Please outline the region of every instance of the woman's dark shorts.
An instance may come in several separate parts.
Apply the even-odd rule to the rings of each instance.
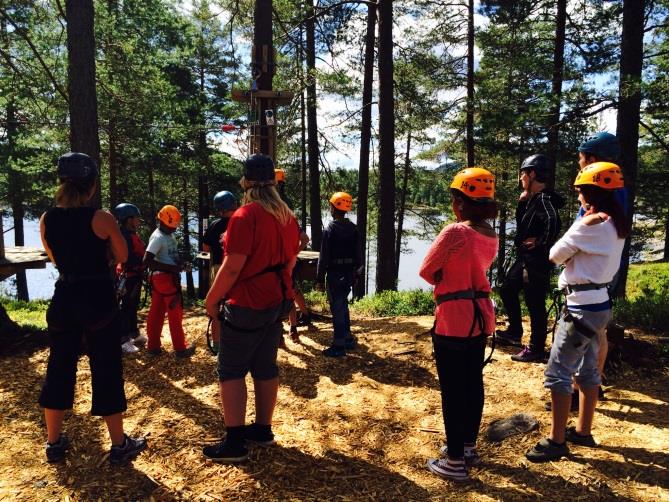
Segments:
[[[283,303],[264,310],[257,310],[225,303],[221,316],[221,324],[220,347],[218,358],[218,373],[220,381],[239,379],[244,378],[249,371],[255,380],[270,380],[278,376],[277,356],[278,348],[283,327],[280,318],[283,308]]]

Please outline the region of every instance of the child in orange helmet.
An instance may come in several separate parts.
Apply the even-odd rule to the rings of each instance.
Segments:
[[[333,219],[323,233],[319,258],[317,266],[317,278],[316,289],[323,290],[326,285],[332,315],[334,332],[332,344],[322,352],[327,357],[343,357],[347,351],[356,348],[357,340],[351,335],[348,302],[348,297],[362,261],[357,251],[357,243],[359,236],[356,225],[346,218],[346,213],[352,209],[352,197],[346,192],[336,192],[330,199],[330,211]]]
[[[430,471],[444,478],[456,481],[469,481],[468,468],[480,464],[476,446],[484,402],[483,371],[486,340],[495,330],[495,314],[490,296],[491,288],[486,274],[498,251],[498,237],[487,220],[496,218],[497,208],[495,200],[495,178],[488,170],[472,166],[457,173],[451,185],[452,206],[457,222],[444,228],[429,249],[419,271],[420,276],[434,286],[435,307],[435,322],[432,336],[435,361],[441,390],[443,414],[447,443],[441,450],[444,458],[430,459],[427,464]]]
[[[620,167],[610,162],[596,162],[584,168],[578,175],[574,184],[579,194],[579,201],[585,210],[584,216],[576,221],[550,251],[549,255],[552,262],[566,265],[557,282],[566,295],[566,308],[559,323],[545,373],[544,386],[551,391],[552,426],[550,435],[525,454],[532,462],[544,462],[558,459],[569,454],[567,442],[585,446],[596,446],[591,431],[601,378],[599,363],[600,341],[612,314],[607,287],[618,270],[625,240],[631,231],[623,208],[614,193],[625,185]],[[576,425],[566,429],[573,390],[572,377],[578,384],[580,399],[579,416]]]
[[[162,352],[160,339],[165,315],[167,313],[171,337],[176,356],[180,358],[186,358],[192,356],[195,351],[195,345],[187,346],[182,324],[183,314],[183,308],[180,296],[180,273],[182,269],[178,253],[177,241],[173,235],[181,220],[181,214],[174,205],[166,205],[157,213],[158,226],[149,239],[144,260],[145,265],[152,271],[151,276],[152,298],[151,305],[147,319],[148,352],[153,355],[158,355]]]

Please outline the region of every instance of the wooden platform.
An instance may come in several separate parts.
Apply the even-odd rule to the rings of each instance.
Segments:
[[[315,251],[301,251],[298,255],[298,259],[300,268],[298,274],[299,280],[306,280],[315,281],[316,277],[316,269],[319,256],[319,252]],[[207,252],[199,252],[196,257],[196,258],[204,261],[207,266],[210,259],[210,254]]]
[[[47,262],[50,261],[46,253],[43,249],[30,247],[18,246],[8,246],[4,248],[4,258],[0,258],[0,280],[6,279],[21,270],[45,268]]]

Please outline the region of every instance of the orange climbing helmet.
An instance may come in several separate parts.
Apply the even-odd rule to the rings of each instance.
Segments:
[[[351,210],[353,201],[351,196],[345,192],[336,192],[330,197],[329,201],[335,208],[341,211],[347,212]]]
[[[164,205],[159,211],[157,215],[158,220],[166,226],[172,228],[176,228],[179,224],[181,219],[181,215],[179,211],[175,206],[171,205]]]
[[[471,199],[482,202],[486,202],[494,200],[495,192],[495,177],[491,172],[483,168],[477,167],[468,167],[458,172],[455,176],[450,186],[451,189],[458,190]]]
[[[617,164],[609,162],[595,162],[583,168],[578,174],[573,186],[590,185],[594,185],[604,189],[611,190],[622,188],[624,187],[624,179],[622,170]]]
[[[274,170],[275,174],[275,180],[278,184],[279,183],[285,182],[285,173],[284,169],[278,168]]]

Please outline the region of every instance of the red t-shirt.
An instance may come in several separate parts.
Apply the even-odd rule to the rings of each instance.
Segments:
[[[227,294],[227,300],[232,304],[262,310],[277,304],[283,299],[282,287],[278,276],[274,271],[251,277],[268,267],[282,263],[286,264],[298,254],[300,232],[297,222],[293,216],[286,226],[282,226],[276,218],[256,203],[249,203],[236,210],[229,222],[224,238],[225,255],[232,254],[242,254],[248,257],[236,282]],[[292,283],[289,271],[286,267],[282,272],[287,298],[293,298]]]

